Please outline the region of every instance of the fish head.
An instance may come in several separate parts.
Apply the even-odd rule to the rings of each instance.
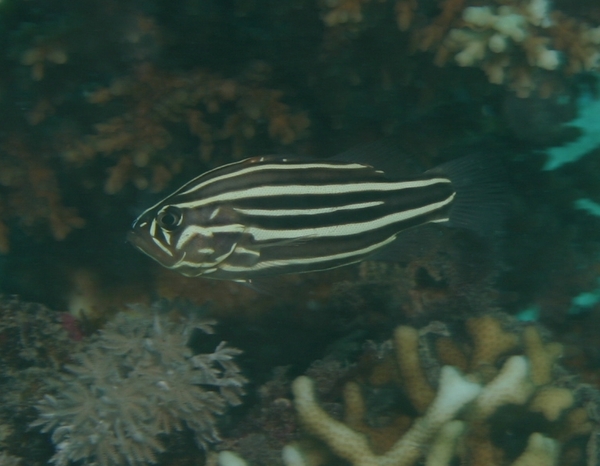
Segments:
[[[141,251],[158,262],[165,267],[172,268],[181,261],[184,255],[184,251],[176,247],[178,236],[184,222],[185,211],[175,206],[166,205],[162,206],[157,206],[142,213],[134,222],[127,238],[129,242]]]
[[[145,211],[134,222],[127,238],[131,244],[166,268],[173,269],[186,276],[197,276],[211,273],[217,270],[219,265],[235,248],[241,232],[231,223],[232,219],[225,209],[213,206],[201,208],[188,208],[165,202]],[[229,225],[226,232],[221,231],[224,224]]]

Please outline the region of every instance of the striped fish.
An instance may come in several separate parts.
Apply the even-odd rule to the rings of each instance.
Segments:
[[[260,276],[326,270],[362,261],[394,242],[401,231],[431,222],[446,223],[477,228],[485,208],[471,208],[495,190],[489,188],[488,178],[475,160],[460,159],[417,177],[398,179],[365,163],[330,160],[309,160],[290,157],[267,156],[250,158],[214,169],[190,181],[165,199],[142,213],[134,223],[129,236],[130,242],[162,265],[186,275],[245,282]]]

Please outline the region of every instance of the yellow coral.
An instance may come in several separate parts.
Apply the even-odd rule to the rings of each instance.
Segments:
[[[533,326],[527,326],[523,333],[523,339],[525,347],[525,352],[532,364],[532,371],[531,378],[534,384],[540,386],[549,383],[552,377],[551,375],[552,367],[555,362],[562,354],[562,345],[556,343],[544,344],[538,330]]]
[[[396,329],[394,333],[394,339],[396,351],[396,357],[403,377],[403,381],[411,401],[419,412],[424,412],[435,396],[435,392],[429,384],[420,362],[418,348],[418,331],[412,327],[402,326]]]
[[[355,466],[412,466],[422,455],[422,450],[441,429],[446,423],[450,422],[461,409],[479,394],[481,386],[467,380],[453,368],[447,366],[441,371],[439,391],[423,417],[417,419],[407,433],[403,436],[386,452],[380,455],[374,454],[366,437],[342,423],[331,418],[318,404],[315,398],[313,383],[308,377],[302,376],[296,379],[292,386],[295,407],[302,422],[307,428],[330,447],[334,453],[350,462]]]
[[[561,351],[560,345],[543,341],[537,327],[509,321],[508,317],[487,316],[470,319],[464,326],[472,337],[470,353],[465,347],[470,373],[465,377],[449,365],[438,370],[439,382],[435,391],[429,384],[430,372],[436,366],[429,349],[425,350],[431,339],[440,341],[437,334],[402,326],[394,331],[395,351],[401,383],[414,406],[421,415],[405,430],[398,430],[396,440],[383,449],[376,447],[376,437],[385,429],[371,427],[364,421],[368,416],[366,404],[360,385],[350,381],[344,391],[345,423],[333,419],[317,404],[311,379],[302,376],[293,383],[294,404],[301,422],[311,434],[325,443],[335,455],[345,459],[355,466],[410,466],[422,459],[426,466],[450,465],[458,458],[464,466],[504,466],[557,465],[561,453],[560,445],[577,436],[590,434],[591,422],[583,409],[577,406],[574,396],[576,385],[556,387],[555,361]],[[548,423],[564,422],[553,426],[553,439],[537,432],[530,432],[527,446],[512,463],[498,441],[494,423],[503,418],[502,410],[513,410],[517,406],[524,417],[541,413]],[[428,403],[419,390],[434,391],[433,399]],[[453,352],[461,352],[462,346],[452,344]],[[504,360],[506,352],[517,353]],[[489,367],[494,368],[494,376],[490,377]],[[430,347],[448,347],[447,343]]]
[[[354,382],[350,382],[345,385],[343,394],[345,409],[345,423],[352,429],[365,434],[369,436],[370,445],[374,453],[379,454],[384,452],[390,449],[398,438],[405,434],[413,420],[408,416],[398,416],[391,424],[374,429],[365,422],[367,411],[360,386]]]
[[[556,421],[564,411],[571,407],[575,401],[574,395],[571,390],[565,388],[553,387],[542,387],[535,395],[529,406],[529,409],[535,412],[540,412],[550,421]]]
[[[467,320],[466,327],[474,343],[473,352],[470,359],[470,371],[480,370],[482,366],[493,366],[498,357],[508,352],[517,346],[518,342],[518,338],[515,334],[504,330],[500,321],[492,316],[483,316]]]
[[[449,465],[454,455],[457,443],[459,439],[463,434],[466,427],[465,421],[455,420],[444,425],[438,434],[425,458],[425,466],[432,466]]]
[[[558,459],[559,449],[557,442],[539,433],[533,433],[529,438],[527,446],[525,451],[516,461],[512,463],[512,466],[556,466]]]

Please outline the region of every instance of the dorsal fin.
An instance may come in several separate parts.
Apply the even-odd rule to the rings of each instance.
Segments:
[[[395,140],[390,138],[367,143],[343,152],[328,159],[331,160],[360,163],[371,166],[384,172],[388,178],[401,178],[421,174],[423,170],[415,162],[415,158],[409,156],[401,149],[401,145]]]

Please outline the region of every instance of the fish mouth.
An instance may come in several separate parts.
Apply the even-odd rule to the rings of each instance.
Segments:
[[[153,248],[149,241],[140,234],[134,231],[131,231],[127,233],[126,241],[145,254],[153,258],[160,252],[154,250],[159,248]]]
[[[170,267],[177,259],[171,256],[170,256],[160,248],[149,238],[142,234],[134,230],[127,233],[127,241],[142,252],[161,264],[166,267]]]
[[[142,240],[139,234],[137,234],[133,231],[129,231],[126,237],[126,241],[130,243],[134,246],[140,249],[142,249],[141,245],[142,241]]]

